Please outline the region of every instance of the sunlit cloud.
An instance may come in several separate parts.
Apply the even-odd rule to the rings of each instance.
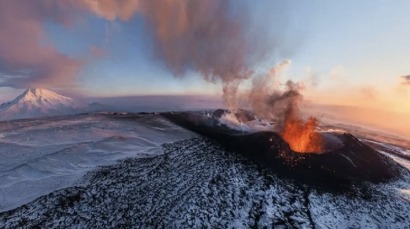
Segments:
[[[341,66],[335,66],[335,67],[331,69],[329,74],[330,78],[330,79],[334,80],[338,80],[342,78],[344,74],[344,68]]]
[[[408,86],[410,86],[410,75],[408,75],[400,77],[403,79],[402,84]]]

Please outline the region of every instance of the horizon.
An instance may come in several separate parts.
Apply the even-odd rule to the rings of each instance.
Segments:
[[[302,115],[306,118],[310,116],[316,117],[323,126],[335,124],[340,125],[350,125],[366,129],[368,131],[375,131],[405,139],[410,140],[410,129],[406,128],[405,123],[410,123],[410,113],[391,111],[371,107],[328,104],[324,103],[319,103],[308,100],[303,100],[298,105]],[[172,95],[145,95],[106,97],[81,97],[73,98],[75,103],[79,106],[79,112],[96,104],[100,106],[96,111],[117,112],[156,112],[202,110],[224,109],[228,108],[220,95],[203,95],[198,94],[184,95]],[[4,102],[0,101],[0,106],[13,100],[9,100]],[[241,109],[251,110],[251,107],[242,107]],[[25,89],[22,94],[19,94],[16,98],[25,93],[28,89]],[[387,122],[382,122],[379,120],[390,120]],[[36,88],[40,90],[45,88]],[[67,95],[59,94],[65,96]]]
[[[200,94],[202,93],[180,94],[135,94],[126,95],[106,96],[81,95],[70,96],[70,94],[60,93],[59,91],[55,91],[45,88],[38,87],[40,88],[14,89],[12,94],[8,97],[4,97],[0,98],[0,103],[6,103],[16,98],[21,95],[26,91],[30,89],[43,89],[54,92],[67,97],[75,99],[85,99],[91,102],[95,99],[95,100],[116,99],[128,99],[148,97],[169,97],[167,96],[176,97],[192,97],[190,96],[196,97],[211,98],[218,99],[223,104],[223,99],[221,94]],[[410,115],[410,112],[384,110],[383,108],[379,108],[370,106],[362,106],[343,104],[323,103],[308,99],[304,99],[300,102],[302,106],[306,105],[325,106],[330,106],[352,108],[360,108],[377,111],[383,111],[387,113],[408,114]]]

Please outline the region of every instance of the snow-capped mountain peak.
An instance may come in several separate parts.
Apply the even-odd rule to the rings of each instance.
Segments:
[[[67,114],[73,112],[76,106],[74,100],[71,98],[61,95],[49,90],[40,88],[29,88],[20,95],[10,102],[4,103],[0,105],[0,119],[4,120],[7,119],[33,118],[34,117],[49,116]]]
[[[29,88],[21,95],[17,97],[14,101],[19,102],[17,103],[26,102],[34,104],[32,105],[36,105],[45,106],[43,105],[50,106],[62,105],[69,106],[73,106],[73,99],[69,98],[70,97],[63,96],[51,91],[46,89],[36,88]]]

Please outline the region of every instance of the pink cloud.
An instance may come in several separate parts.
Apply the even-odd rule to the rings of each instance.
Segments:
[[[8,86],[17,88],[36,87],[46,87],[50,86],[67,87],[74,85],[73,77],[80,68],[84,64],[82,60],[76,60],[61,53],[51,44],[47,40],[42,24],[46,20],[50,20],[62,23],[69,23],[69,10],[67,7],[68,1],[60,1],[41,0],[37,1],[23,0],[17,1],[0,1],[0,21],[1,25],[0,36],[0,73],[12,75],[19,75],[19,77],[14,77],[8,78],[1,82],[0,86]]]

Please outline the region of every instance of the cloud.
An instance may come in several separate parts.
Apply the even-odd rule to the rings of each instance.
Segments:
[[[364,87],[360,87],[359,90],[360,95],[364,96],[366,98],[375,98],[377,95],[378,94],[376,89],[374,87],[370,86],[362,86]]]
[[[310,66],[308,66],[304,68],[305,78],[303,81],[303,83],[306,85],[304,86],[314,87],[318,86],[320,82],[319,76],[317,72]]]
[[[410,75],[405,75],[407,76],[402,76],[400,77],[404,79],[403,80],[402,84],[408,86],[410,86]]]
[[[137,1],[85,0],[38,0],[34,1],[30,0],[5,0],[0,2],[0,87],[26,88],[29,87],[50,87],[69,88],[75,86],[75,78],[80,69],[91,59],[101,57],[106,55],[105,51],[92,46],[87,54],[79,58],[74,58],[60,52],[48,39],[43,27],[44,22],[49,21],[57,23],[66,26],[70,25],[73,20],[85,12],[92,13],[110,20],[118,18],[122,20],[128,20],[134,14]]]
[[[23,0],[17,1],[0,1],[0,73],[15,76],[4,78],[0,85],[18,88],[49,86],[67,87],[73,85],[73,75],[83,66],[84,62],[70,57],[61,53],[48,41],[44,30],[41,23],[48,20],[64,24],[70,23],[70,10],[67,6],[68,1],[57,1],[41,0],[37,1]]]
[[[142,10],[143,2],[145,1],[139,0],[74,0],[77,7],[86,10],[90,11],[96,15],[104,18],[108,20],[112,20],[119,19],[126,21],[132,18],[137,12]],[[167,0],[163,1],[154,0],[145,2],[156,2],[157,6],[160,6],[161,1],[165,4],[172,1]]]
[[[344,74],[344,68],[341,66],[337,66],[331,69],[329,74],[330,78],[330,79],[334,80],[338,80],[342,79],[342,78]]]

